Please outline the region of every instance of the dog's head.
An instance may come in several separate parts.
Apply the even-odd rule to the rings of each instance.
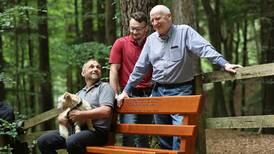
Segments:
[[[68,108],[71,108],[77,105],[79,101],[81,101],[79,97],[77,95],[69,93],[70,92],[65,92],[64,94],[59,97],[58,96],[58,101],[57,108],[61,110],[64,110]]]

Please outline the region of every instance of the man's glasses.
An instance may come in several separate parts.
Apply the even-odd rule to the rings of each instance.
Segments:
[[[139,31],[143,30],[146,26],[142,26],[144,27],[129,27],[129,29],[131,32],[135,31]]]

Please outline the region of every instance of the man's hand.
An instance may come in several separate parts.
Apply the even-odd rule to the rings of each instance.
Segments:
[[[127,93],[123,91],[120,95],[116,96],[117,101],[117,105],[120,109],[121,105],[122,107],[123,99],[128,98],[129,98],[128,94]]]
[[[74,122],[83,120],[81,113],[82,112],[84,111],[77,110],[73,110],[69,112],[69,119],[73,121]]]
[[[66,116],[67,116],[67,113],[69,109],[67,109],[67,110],[59,114],[58,118],[57,119],[59,123],[65,126],[69,125],[68,124],[68,120]]]
[[[242,66],[240,65],[227,63],[224,65],[224,69],[229,72],[236,73],[237,69],[236,71],[237,68],[242,68]]]

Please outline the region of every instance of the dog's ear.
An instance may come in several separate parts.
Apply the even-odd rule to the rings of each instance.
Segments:
[[[57,109],[63,109],[63,102],[65,101],[64,98],[64,94],[58,97]]]
[[[68,100],[72,100],[71,94],[72,96],[72,94],[68,92],[65,92],[64,95],[64,99]]]

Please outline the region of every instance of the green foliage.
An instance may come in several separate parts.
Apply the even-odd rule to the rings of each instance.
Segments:
[[[92,58],[99,60],[101,62],[105,60],[105,57],[108,57],[108,53],[109,51],[108,47],[103,44],[95,42],[87,42],[89,43],[85,43],[74,45],[73,45],[70,51],[71,57],[72,59],[70,60],[74,60],[75,63],[79,65],[81,65],[89,59]]]
[[[33,12],[33,13],[37,11],[38,10],[32,7],[26,6],[15,6],[6,10],[2,13],[0,11],[0,28],[1,26],[0,33],[2,30],[2,33],[4,29],[11,29],[15,27],[15,19],[18,18],[22,20],[20,21],[25,21],[29,20],[25,13],[26,11]]]
[[[15,84],[15,82],[12,78],[7,75],[7,73],[1,72],[0,75],[0,81],[1,81],[5,83],[11,83]]]
[[[8,121],[1,119],[0,120],[0,135],[7,135],[13,138],[16,138],[18,134],[17,131],[17,126],[16,122],[9,123]]]
[[[69,65],[75,66],[79,66],[81,67],[87,60],[92,59],[90,58],[97,59],[103,66],[107,60],[107,59],[109,52],[109,47],[101,43],[95,42],[85,42],[87,43],[69,45],[65,44],[61,44],[60,46],[56,48],[56,51],[60,57],[60,61]]]
[[[12,154],[13,147],[12,149],[11,147],[8,143],[8,145],[1,147],[0,148],[0,153],[3,154],[3,153],[8,154]]]
[[[13,148],[11,147],[10,146],[11,143],[10,142],[13,142],[16,140],[19,134],[17,133],[21,132],[19,130],[19,123],[23,121],[22,120],[26,119],[26,116],[18,113],[19,112],[15,112],[15,116],[17,120],[14,122],[9,122],[5,120],[1,119],[0,120],[0,136],[6,136],[11,138],[13,139],[8,143],[4,145],[5,146],[0,147],[0,153],[11,154],[12,154],[12,152]],[[31,147],[29,147],[29,149],[34,149]]]

